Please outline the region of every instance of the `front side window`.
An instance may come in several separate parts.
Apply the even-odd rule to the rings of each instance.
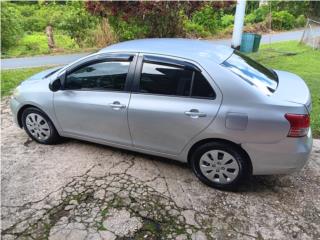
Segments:
[[[159,94],[163,95],[184,96],[188,96],[200,98],[212,98],[216,96],[214,92],[210,85],[200,72],[194,71],[173,66],[151,63],[145,62],[142,69],[140,81],[140,87],[139,91],[142,93]]]
[[[221,64],[226,67],[243,79],[250,84],[255,86],[263,92],[268,95],[272,94],[276,89],[278,84],[278,80],[277,76],[275,72],[265,67],[257,62],[246,56],[238,51],[234,51],[234,52],[226,61]]]
[[[65,89],[81,89],[102,90],[123,91],[125,87],[125,84],[130,62],[102,62],[89,65],[81,68],[66,76]]]

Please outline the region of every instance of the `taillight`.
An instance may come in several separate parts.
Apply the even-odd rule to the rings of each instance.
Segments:
[[[289,114],[285,114],[285,118],[289,121],[290,125],[290,129],[288,135],[288,137],[302,137],[307,135],[309,130],[310,124],[310,116],[307,114],[291,114],[287,113]]]

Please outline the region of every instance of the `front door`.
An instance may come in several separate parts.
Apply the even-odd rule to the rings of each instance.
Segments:
[[[130,92],[126,90],[126,83],[128,80],[128,72],[130,67],[131,61],[118,61],[105,59],[107,61],[101,61],[88,64],[80,67],[71,72],[66,74],[64,85],[64,90],[59,91],[54,93],[54,104],[56,116],[61,127],[64,133],[71,135],[102,140],[119,144],[130,145],[131,141],[127,118],[127,113],[130,97]]]
[[[207,127],[211,123],[218,111],[221,102],[221,98],[217,96],[214,90],[202,73],[198,69],[194,69],[190,66],[185,66],[181,63],[174,61],[166,61],[162,58],[144,57],[143,63],[137,65],[141,66],[140,74],[135,77],[135,88],[132,94],[129,107],[128,117],[133,143],[135,147],[163,153],[176,155],[182,151],[184,146],[194,137]]]

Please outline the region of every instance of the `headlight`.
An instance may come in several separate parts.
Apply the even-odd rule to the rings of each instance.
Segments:
[[[17,98],[19,96],[20,92],[20,86],[19,86],[14,89],[12,97],[15,98]]]

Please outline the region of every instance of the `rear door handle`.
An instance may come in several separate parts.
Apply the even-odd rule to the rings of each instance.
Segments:
[[[189,110],[191,111],[186,111],[185,114],[186,115],[192,118],[206,117],[206,114],[201,112],[198,111],[200,110],[194,109]]]
[[[122,104],[118,101],[114,101],[114,102],[109,104],[110,107],[115,110],[118,110],[126,108],[126,105]]]

